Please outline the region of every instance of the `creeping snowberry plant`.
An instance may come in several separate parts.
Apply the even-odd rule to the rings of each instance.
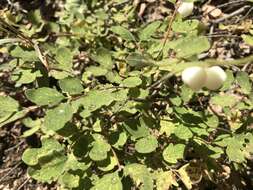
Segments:
[[[247,171],[247,163],[253,155],[252,115],[253,104],[252,79],[247,72],[239,70],[243,66],[253,62],[251,55],[229,61],[203,58],[213,45],[205,34],[208,27],[196,19],[190,17],[194,7],[200,6],[203,1],[190,1],[184,2],[166,1],[176,10],[168,9],[167,15],[171,17],[157,20],[147,15],[140,19],[137,14],[140,7],[127,1],[115,0],[92,1],[66,0],[65,3],[51,1],[47,6],[54,5],[53,13],[49,16],[37,9],[29,11],[13,12],[5,10],[1,12],[0,22],[3,38],[0,42],[4,61],[0,66],[1,78],[0,115],[0,127],[17,125],[25,129],[22,138],[33,136],[39,140],[39,144],[35,143],[25,150],[22,157],[23,162],[28,165],[28,176],[40,182],[51,183],[56,182],[63,189],[119,190],[123,189],[162,190],[179,187],[190,189],[196,186],[214,186],[226,180],[233,172],[242,173]]]

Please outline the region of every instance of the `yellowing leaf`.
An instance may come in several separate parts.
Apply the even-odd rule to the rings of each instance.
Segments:
[[[131,165],[127,165],[124,169],[124,175],[129,175],[134,181],[137,186],[141,185],[140,190],[153,190],[153,181],[150,173],[145,165],[137,164],[129,164]]]
[[[178,144],[174,145],[171,143],[164,149],[163,154],[163,156],[164,160],[170,163],[175,163],[173,164],[177,163],[178,158],[179,159],[182,159],[184,155],[184,153],[185,145],[183,144]]]
[[[177,183],[175,174],[171,171],[164,171],[166,172],[160,171],[162,172],[158,172],[154,174],[154,177],[156,181],[156,184],[157,190],[166,190],[170,189],[172,185],[177,186],[178,186],[178,183]]]
[[[189,163],[181,167],[178,171],[180,178],[186,187],[188,189],[192,189],[192,185],[196,184],[200,182],[203,176],[202,173],[203,168],[201,163]]]

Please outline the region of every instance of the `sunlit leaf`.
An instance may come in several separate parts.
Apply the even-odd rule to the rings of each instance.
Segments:
[[[27,90],[25,93],[27,98],[31,101],[38,105],[42,106],[45,105],[54,105],[60,103],[64,98],[64,96],[56,90],[51,88],[43,87],[42,88],[34,89]]]
[[[65,124],[72,119],[73,113],[73,111],[71,105],[67,103],[63,104],[61,104],[55,108],[48,110],[46,113],[44,124],[44,126],[47,130],[51,130],[55,131],[59,130],[64,127]]]
[[[105,189],[105,188],[109,190],[122,190],[123,188],[121,181],[118,175],[118,173],[114,172],[116,173],[107,174],[105,175],[101,178],[96,181],[95,182],[94,187],[90,188],[93,190],[96,190]]]
[[[163,157],[165,160],[166,161],[170,163],[175,163],[173,164],[177,163],[178,158],[179,159],[182,159],[184,155],[185,145],[183,144],[178,144],[174,145],[171,143],[164,149],[163,153]]]
[[[62,89],[62,91],[71,95],[79,94],[82,93],[83,89],[84,89],[82,85],[81,80],[80,80],[76,78],[64,78],[66,79],[59,80],[59,84],[61,89]]]
[[[156,138],[153,136],[148,136],[143,138],[142,138],[137,141],[135,145],[135,149],[140,153],[149,153],[155,151],[155,150],[158,146],[158,142]]]
[[[140,184],[140,190],[153,190],[153,182],[152,177],[147,168],[145,165],[137,164],[129,164],[131,165],[127,165],[124,169],[124,175],[128,176],[129,175],[133,180],[138,187]]]

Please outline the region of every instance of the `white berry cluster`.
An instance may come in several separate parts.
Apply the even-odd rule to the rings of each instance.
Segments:
[[[227,77],[226,73],[225,72],[221,67],[217,66],[206,68],[198,66],[194,66],[192,67],[186,68],[182,73],[182,79],[185,84],[189,86],[192,90],[197,91],[204,87],[208,88],[210,90],[216,90],[220,88],[223,84]]]
[[[182,2],[179,6],[177,12],[178,10],[178,12],[182,17],[186,17],[190,15],[191,15],[192,12],[194,8],[194,3],[192,2]]]

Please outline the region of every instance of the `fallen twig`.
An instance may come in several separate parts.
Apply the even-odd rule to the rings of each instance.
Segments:
[[[221,18],[211,21],[212,23],[217,24],[222,22],[233,17],[242,13],[247,9],[251,7],[247,5],[243,7],[225,16]]]
[[[18,168],[22,162],[20,160],[14,167],[1,178],[0,179],[0,183],[4,181],[4,179],[14,171],[17,169],[15,168]]]

